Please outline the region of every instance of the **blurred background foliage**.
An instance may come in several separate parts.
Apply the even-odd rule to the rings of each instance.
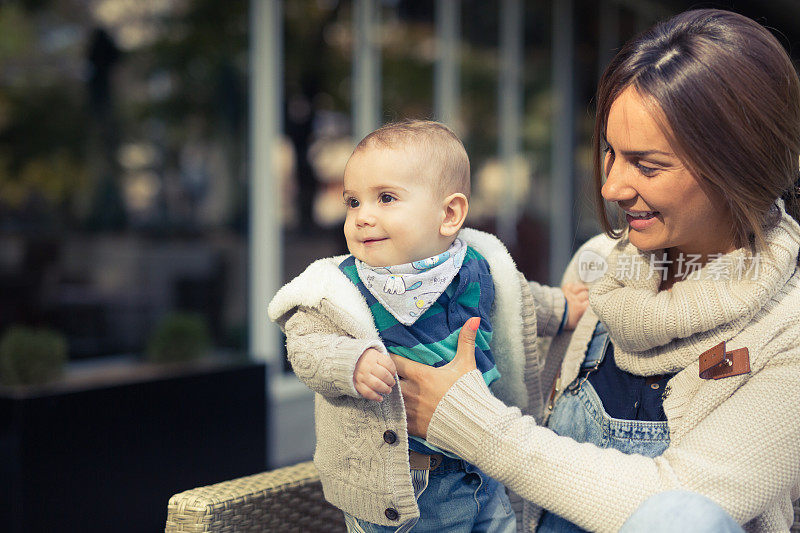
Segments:
[[[138,3],[125,0],[6,1],[0,8],[0,200],[2,224],[47,231],[71,230],[112,231],[132,229],[191,232],[213,225],[245,230],[248,39],[248,1],[152,0]],[[313,212],[320,179],[307,155],[315,140],[349,135],[352,57],[352,3],[329,0],[294,0],[284,5],[285,132],[290,142],[297,181],[297,211],[286,218],[307,230],[318,228]],[[381,29],[383,121],[433,116],[433,74],[435,57],[434,2],[392,2],[381,3]],[[483,2],[467,0],[462,3],[461,86],[461,130],[476,170],[497,153],[498,14]],[[550,127],[549,2],[526,2],[525,6],[524,125],[524,154],[542,170],[549,166]],[[226,175],[217,192],[198,157],[215,157]],[[211,191],[221,195],[212,220],[204,220],[197,210]]]
[[[249,0],[7,0],[0,2],[0,333],[11,324],[53,327],[66,333],[71,357],[90,357],[125,352],[142,352],[161,319],[174,311],[197,313],[205,320],[213,346],[244,350],[247,337],[248,105],[250,25]],[[341,173],[354,141],[351,136],[354,4],[353,0],[289,0],[282,2],[283,139],[279,153],[284,250],[280,250],[286,279],[297,274],[311,259],[345,252],[342,234]],[[521,218],[519,242],[509,244],[521,269],[533,279],[546,280],[551,144],[554,120],[552,78],[553,2],[549,0],[523,1],[522,144],[513,197]],[[474,194],[468,224],[489,230],[507,198],[498,153],[499,2],[461,0],[459,54],[460,101],[458,130],[471,157]],[[603,10],[613,8],[618,44],[660,17],[698,5],[682,0],[574,0],[575,184],[578,241],[596,232],[588,185],[593,92],[603,60],[598,45]],[[379,0],[382,121],[434,116],[435,0]],[[800,4],[791,0],[706,2],[703,7],[733,8],[769,25],[781,25],[777,33],[789,51],[796,50],[800,26]]]

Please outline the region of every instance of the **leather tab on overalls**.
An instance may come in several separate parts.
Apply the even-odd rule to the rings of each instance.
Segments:
[[[409,449],[409,457],[410,469],[417,470],[433,470],[443,463],[444,456],[441,454],[423,454]]]
[[[725,352],[725,343],[724,341],[702,353],[699,358],[699,377],[703,379],[721,379],[751,372],[750,371],[749,351],[746,347],[733,350],[729,352]]]

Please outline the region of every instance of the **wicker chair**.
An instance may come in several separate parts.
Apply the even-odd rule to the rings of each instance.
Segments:
[[[295,465],[208,486],[193,489],[174,495],[169,501],[165,533],[204,532],[276,532],[280,531],[328,533],[345,530],[342,513],[324,500],[318,474],[312,462],[304,462]]]
[[[196,488],[175,495],[169,500],[166,533],[232,532],[325,532],[346,531],[341,512],[324,500],[318,474],[312,462],[304,462],[295,465],[208,486]],[[794,505],[795,521],[791,529],[791,533],[800,533],[800,500]]]

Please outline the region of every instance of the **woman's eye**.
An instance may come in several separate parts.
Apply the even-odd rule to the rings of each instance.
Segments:
[[[384,193],[380,195],[380,199],[381,203],[389,203],[395,200],[395,198],[391,195],[387,193]]]
[[[640,163],[636,163],[637,168],[641,174],[647,177],[654,176],[658,171],[659,169],[643,165]]]
[[[359,202],[356,198],[350,197],[346,198],[344,204],[345,202],[346,207],[351,208],[355,208],[359,206]]]

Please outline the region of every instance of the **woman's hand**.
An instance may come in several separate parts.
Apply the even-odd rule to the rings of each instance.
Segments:
[[[439,402],[458,379],[469,371],[476,369],[474,352],[476,333],[481,320],[478,316],[469,319],[461,329],[458,340],[457,352],[453,360],[440,367],[433,367],[391,354],[401,380],[400,385],[405,405],[409,434],[426,438],[431,418]]]

